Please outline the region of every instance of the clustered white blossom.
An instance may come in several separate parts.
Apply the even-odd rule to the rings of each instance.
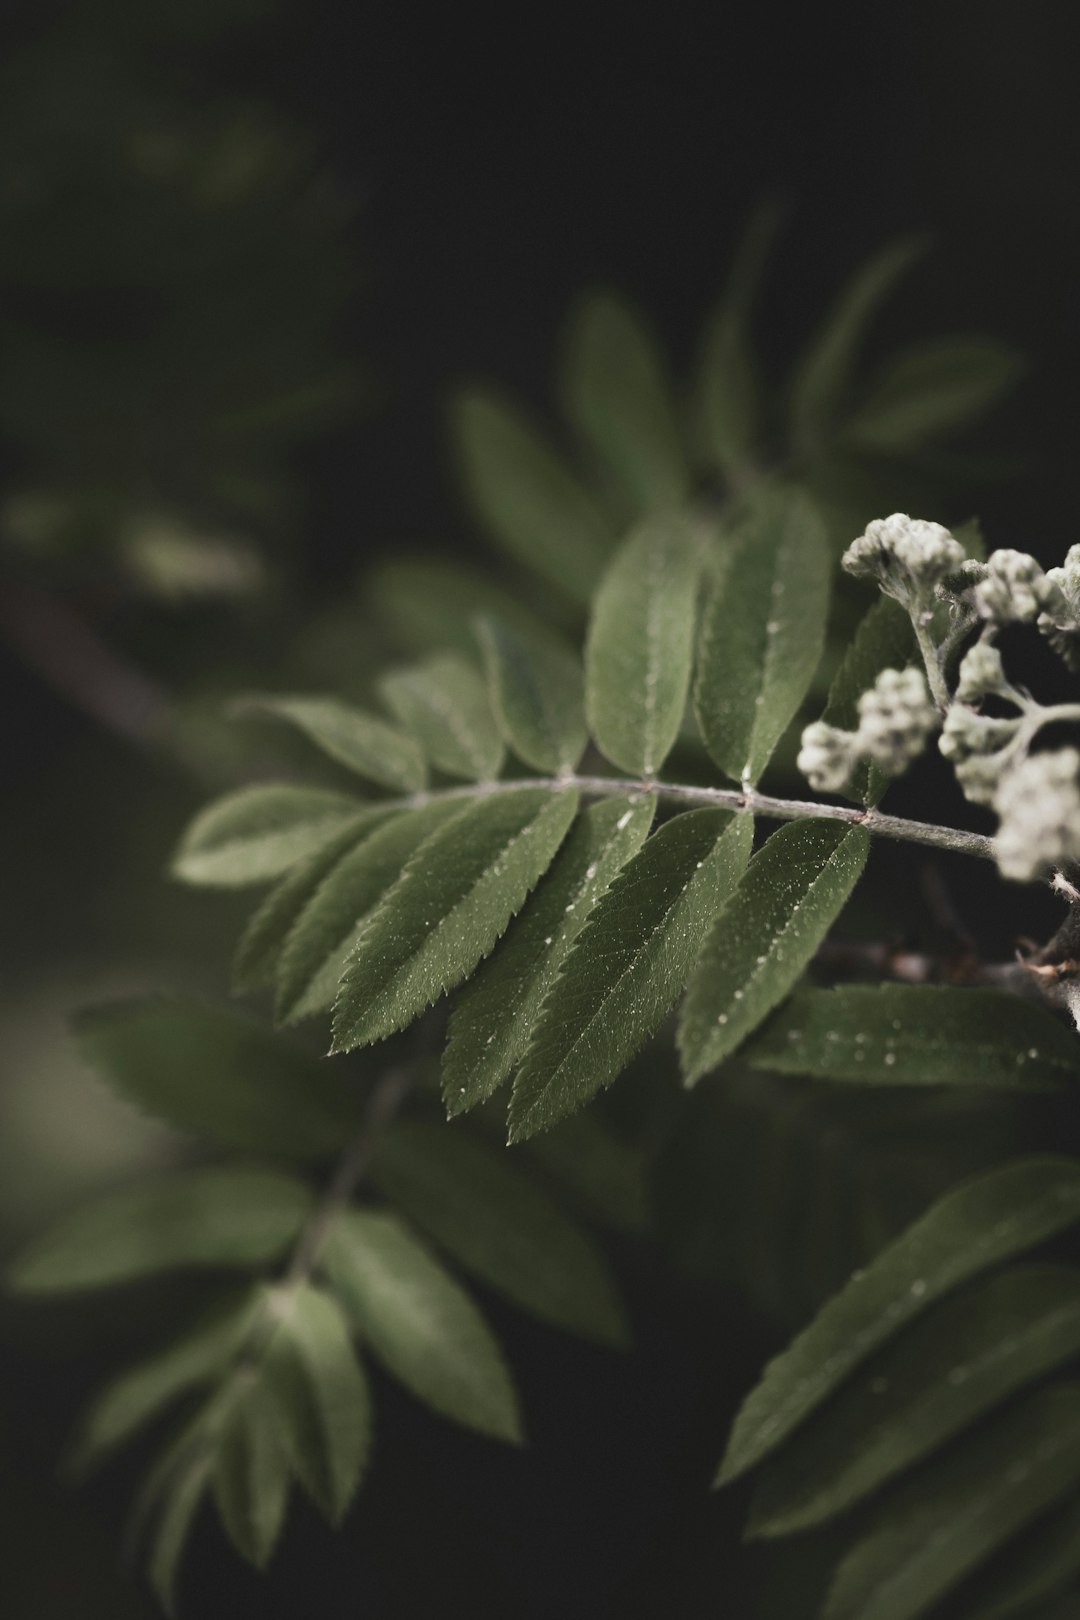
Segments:
[[[861,695],[858,705],[859,724],[854,733],[819,721],[804,729],[797,765],[817,791],[841,791],[859,760],[870,759],[889,775],[898,775],[923,751],[927,738],[938,724],[938,715],[931,701],[924,676],[915,668],[882,670],[872,688]]]
[[[1071,670],[1080,670],[1080,545],[1075,545],[1068,552],[1063,566],[1048,570],[1045,575],[1045,591],[1044,610],[1039,616],[1038,627]]]
[[[934,522],[912,518],[902,512],[868,523],[865,533],[850,544],[842,558],[844,568],[853,575],[875,580],[884,593],[909,606],[925,602],[943,580],[960,569],[965,560],[964,548],[945,527]]]
[[[987,561],[982,579],[975,585],[972,595],[977,612],[982,619],[998,626],[1012,623],[1034,623],[1048,600],[1046,577],[1041,566],[1034,557],[1016,550],[1002,549],[993,553]]]
[[[1057,863],[1080,860],[1080,753],[1073,747],[1035,753],[1003,773],[993,803],[1000,819],[995,845],[998,864],[1003,876],[1022,881],[1035,879]]]

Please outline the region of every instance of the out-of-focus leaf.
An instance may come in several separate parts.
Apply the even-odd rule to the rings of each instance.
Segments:
[[[576,657],[551,640],[527,639],[499,621],[489,617],[478,620],[477,631],[484,656],[492,702],[505,740],[523,762],[542,772],[567,773],[575,768],[587,743],[582,672]]]
[[[209,1488],[211,1461],[208,1455],[200,1453],[189,1460],[169,1483],[152,1540],[148,1558],[148,1572],[151,1585],[166,1614],[173,1620],[176,1613],[176,1584],[180,1563],[195,1523],[196,1516]]]
[[[552,866],[498,948],[462,992],[451,1018],[443,1063],[443,1095],[450,1116],[464,1112],[492,1094],[523,1057],[544,1000],[555,981],[564,958],[615,875],[641,847],[655,814],[655,797],[645,796],[637,800],[613,799],[597,803],[581,814]]]
[[[182,1267],[245,1267],[276,1259],[296,1236],[312,1206],[311,1192],[301,1182],[288,1175],[258,1170],[213,1168],[181,1172],[102,1197],[55,1224],[18,1257],[8,1273],[8,1284],[18,1291],[37,1294],[88,1289],[131,1280]]]
[[[870,840],[864,829],[840,822],[812,819],[788,824],[772,835],[753,859],[742,882],[716,918],[693,975],[681,1013],[678,1040],[686,1083],[692,1084],[721,1063],[790,991],[842,909],[864,867]]]
[[[594,1112],[569,1118],[551,1130],[531,1139],[525,1151],[590,1218],[617,1232],[640,1236],[649,1226],[645,1157],[640,1149],[618,1139],[596,1119]]]
[[[862,402],[843,427],[844,439],[862,449],[888,454],[910,453],[979,419],[1013,388],[1025,369],[1022,356],[1008,344],[986,337],[958,337],[932,340],[897,355],[881,369]]]
[[[966,1085],[1045,1089],[1080,1080],[1080,1040],[1040,1005],[994,990],[884,984],[875,986],[846,985],[830,990],[801,992],[746,1052],[748,1061],[755,1066],[831,1080],[888,1085]]]
[[[284,1038],[236,1014],[190,1003],[151,1000],[115,1004],[80,1014],[75,1027],[80,1050],[107,1085],[135,1107],[178,1127],[230,1147],[300,1158],[320,1158],[338,1151],[360,1122],[355,1098],[332,1067],[314,1058]]]
[[[213,802],[197,815],[185,833],[171,865],[174,876],[195,885],[239,887],[273,880],[335,837],[362,809],[357,800],[334,792],[277,784],[245,787]]]
[[[466,1269],[539,1320],[596,1342],[619,1346],[626,1344],[628,1329],[607,1263],[582,1231],[528,1175],[520,1155],[513,1156],[445,1127],[410,1122],[394,1125],[381,1140],[370,1176],[376,1186]]]
[[[234,705],[235,712],[267,715],[293,725],[329,757],[369,781],[400,794],[424,789],[427,779],[425,760],[416,741],[385,721],[330,697],[268,696],[247,697]]]
[[[350,1211],[338,1219],[328,1238],[320,1263],[366,1342],[391,1373],[423,1401],[455,1421],[501,1440],[517,1443],[522,1439],[516,1395],[498,1345],[472,1300],[400,1221],[388,1214]]]
[[[873,686],[880,672],[887,668],[905,669],[916,647],[910,615],[892,598],[882,596],[866,613],[848,646],[831,684],[822,718],[825,723],[846,730],[858,729],[858,698]],[[872,761],[863,761],[856,765],[843,795],[871,807],[879,802],[891,779]]]
[[[614,539],[601,509],[578,478],[551,449],[517,409],[487,390],[470,389],[459,394],[453,404],[451,420],[465,485],[472,506],[490,536],[517,562],[584,606],[588,602]]]
[[[733,1480],[774,1450],[876,1350],[942,1296],[997,1263],[1040,1243],[1080,1220],[1080,1168],[1069,1159],[1047,1156],[1022,1159],[972,1178],[938,1201],[825,1305],[814,1320],[768,1367],[736,1417],[719,1482]]]
[[[690,682],[697,591],[701,572],[702,538],[690,520],[670,514],[644,519],[614,557],[596,594],[586,646],[586,708],[590,729],[601,750],[619,769],[649,777],[659,770],[678,735]]]
[[[1045,1601],[1063,1590],[1080,1572],[1080,1500],[1070,1500],[1053,1509],[1028,1530],[1020,1544],[1008,1544],[986,1564],[974,1582],[964,1588],[965,1598],[958,1610],[957,1620],[1033,1620],[1073,1620],[1077,1612],[1075,1593],[1058,1604]]]
[[[559,975],[544,1003],[514,1087],[509,1116],[511,1141],[524,1140],[577,1110],[615,1078],[656,1029],[684,987],[711,921],[742,875],[752,836],[751,818],[705,809],[683,813],[664,825],[618,875],[599,902],[565,960]]]
[[[549,628],[551,614],[532,611],[516,594],[493,582],[488,573],[464,564],[421,557],[380,564],[367,581],[364,599],[377,623],[385,627],[405,652],[419,657],[439,648],[471,656],[475,648],[471,622],[476,614],[494,617],[521,635],[542,634]]]
[[[389,673],[379,683],[381,695],[402,725],[415,736],[434,767],[449,775],[473,781],[492,780],[498,776],[504,760],[504,749],[485,683],[469,662],[454,654],[433,657],[424,663]]]
[[[694,698],[700,730],[712,757],[729,778],[749,784],[756,782],[807,692],[823,651],[828,600],[829,565],[820,518],[805,496],[796,490],[778,489],[757,497],[736,531],[733,554],[714,582],[701,618]]]
[[[628,300],[610,291],[597,291],[584,298],[569,319],[561,377],[561,393],[566,413],[586,445],[608,467],[633,509],[642,512],[677,504],[689,493],[690,474],[665,360],[645,318]]]
[[[229,1405],[214,1447],[213,1488],[219,1516],[232,1544],[245,1559],[261,1571],[268,1564],[284,1523],[290,1484],[289,1464],[278,1437],[278,1418],[260,1383],[254,1380],[239,1391]]]
[[[332,1051],[347,1051],[377,1041],[406,1026],[444,993],[463,981],[492,948],[553,858],[578,808],[577,791],[522,788],[475,800],[425,841],[412,857],[363,932],[346,965],[334,1010]]]

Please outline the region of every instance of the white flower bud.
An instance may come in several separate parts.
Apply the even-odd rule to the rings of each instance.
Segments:
[[[1034,623],[1043,604],[1045,592],[1045,576],[1040,564],[1031,556],[1014,550],[1003,549],[993,552],[988,560],[986,577],[974,588],[973,595],[977,610],[982,618],[996,624]]]
[[[853,575],[875,579],[885,593],[907,603],[926,598],[947,575],[957,570],[966,559],[963,547],[946,528],[936,523],[898,513],[868,524],[865,532],[849,546],[843,557],[843,566]]]
[[[945,718],[942,735],[938,744],[940,753],[952,762],[957,780],[968,802],[989,805],[993,803],[1002,771],[1000,752],[1015,737],[1018,721],[982,716],[957,701],[950,708]]]
[[[839,792],[845,786],[858,758],[855,735],[818,720],[806,727],[802,733],[801,746],[796,763],[800,772],[805,775],[816,791]]]
[[[1080,753],[1073,747],[1033,754],[1003,773],[993,802],[1000,819],[995,845],[999,868],[1005,877],[1021,881],[1032,880],[1058,863],[1080,858]]]
[[[1000,652],[989,642],[979,641],[965,655],[960,666],[955,696],[961,703],[976,704],[987,695],[1004,691],[1007,685]]]
[[[1042,603],[1044,610],[1038,618],[1038,628],[1071,670],[1080,670],[1080,546],[1072,546],[1068,552],[1063,566],[1048,570],[1044,577]]]
[[[938,726],[938,715],[931,701],[924,676],[918,669],[908,668],[902,671],[887,668],[879,674],[873,688],[862,694],[858,702],[859,721],[856,742],[859,753],[868,757],[890,775],[900,774],[923,751],[928,735]]]

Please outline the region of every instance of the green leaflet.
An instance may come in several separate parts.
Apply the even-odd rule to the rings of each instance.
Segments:
[[[878,1354],[790,1439],[781,1456],[765,1467],[754,1503],[750,1533],[763,1536],[785,1535],[813,1526],[844,1511],[939,1446],[1018,1390],[1080,1352],[1080,1272],[1061,1266],[1016,1267],[971,1284],[921,1317]]]
[[[690,474],[665,361],[654,335],[639,311],[627,300],[612,292],[597,291],[583,299],[570,317],[560,380],[564,410],[586,445],[609,470],[633,510],[640,512],[676,505],[689,494]]]
[[[753,859],[744,878],[716,920],[695,969],[681,1013],[677,1040],[687,1085],[692,1084],[721,1063],[790,991],[843,907],[863,869],[870,841],[866,830],[835,821],[810,819],[785,825],[772,835]]]
[[[911,660],[916,646],[910,615],[892,598],[881,596],[863,617],[832,681],[822,719],[825,723],[847,730],[858,729],[858,698],[873,686],[880,672],[887,668],[904,669]],[[857,764],[843,796],[871,807],[879,802],[891,780],[872,760]]]
[[[1042,1242],[1080,1219],[1080,1168],[1069,1159],[1047,1156],[1022,1159],[972,1178],[942,1198],[825,1304],[815,1319],[768,1367],[737,1415],[718,1483],[731,1481],[777,1448],[869,1355],[942,1296],[993,1265]]]
[[[607,520],[591,494],[516,409],[488,390],[472,389],[460,393],[452,404],[451,421],[465,485],[471,504],[490,536],[517,562],[581,605],[587,605],[613,540]]]
[[[172,862],[172,874],[188,883],[208,886],[239,887],[273,880],[331,840],[351,822],[362,807],[357,800],[338,793],[287,785],[260,785],[239,789],[213,802],[195,817],[184,835]]]
[[[8,1286],[25,1293],[46,1293],[86,1289],[133,1280],[170,1269],[191,1266],[249,1266],[272,1260],[286,1250],[310,1212],[313,1198],[305,1185],[291,1176],[266,1171],[215,1168],[179,1172],[101,1197],[54,1225],[20,1255],[8,1272]]]
[[[270,892],[252,916],[238,945],[233,967],[233,990],[239,992],[267,988],[274,985],[279,957],[291,930],[323,879],[347,852],[395,812],[377,808],[363,813],[347,824],[342,832],[289,872]]]
[[[84,1416],[68,1462],[72,1471],[80,1475],[133,1436],[178,1397],[221,1376],[251,1330],[263,1291],[246,1291],[182,1339],[119,1376],[102,1391]]]
[[[406,1026],[438,998],[466,978],[493,947],[551,861],[577,810],[578,796],[574,789],[556,793],[544,788],[521,788],[474,800],[420,846],[367,925],[345,967],[334,1011],[332,1052],[342,1052],[380,1040]]]
[[[975,1581],[964,1588],[964,1600],[957,1620],[1068,1620],[1076,1618],[1075,1599],[1065,1598],[1065,1606],[1033,1607],[1060,1592],[1080,1573],[1080,1500],[1074,1499],[1053,1509],[1027,1531],[1020,1545],[1009,1544],[986,1564]]]
[[[74,1023],[80,1051],[107,1085],[136,1108],[217,1143],[254,1152],[318,1159],[337,1152],[359,1125],[357,1099],[328,1066],[285,1039],[239,1015],[191,1003],[148,1000],[115,1004],[81,1014]]]
[[[268,1564],[284,1523],[290,1484],[289,1466],[277,1433],[278,1417],[260,1382],[247,1383],[232,1399],[216,1439],[213,1463],[213,1489],[219,1516],[232,1544],[245,1559],[261,1571]]]
[[[401,724],[414,735],[433,765],[448,775],[472,781],[494,781],[503,766],[504,748],[484,681],[468,661],[454,654],[435,656],[420,664],[386,674],[379,683],[380,694]]]
[[[855,273],[797,367],[791,383],[790,414],[792,436],[799,451],[817,451],[834,430],[841,407],[851,387],[853,369],[864,337],[872,320],[897,283],[924,250],[924,243],[913,239],[898,241],[881,250]]]
[[[618,767],[637,776],[650,776],[659,770],[678,735],[690,682],[695,604],[701,569],[701,535],[689,519],[673,514],[643,519],[617,553],[596,592],[586,645],[586,708],[590,730],[602,752]]]
[[[181,1559],[210,1482],[211,1459],[204,1453],[198,1453],[181,1465],[165,1489],[165,1496],[151,1544],[148,1560],[148,1572],[151,1585],[166,1614],[171,1617],[176,1615],[175,1588]]]
[[[1080,1041],[1040,1005],[994,990],[884,984],[875,986],[851,985],[799,993],[755,1041],[746,1055],[752,1066],[829,1080],[896,1085],[973,1085],[1033,1089],[1053,1088],[1080,1079]]]
[[[477,632],[485,662],[491,698],[504,739],[522,761],[542,772],[570,772],[576,766],[587,743],[584,709],[583,677],[577,658],[552,639],[526,638],[497,619],[487,617],[477,620]]]
[[[681,814],[664,825],[620,873],[589,917],[543,1005],[513,1091],[509,1116],[511,1142],[519,1141],[551,1126],[612,1082],[659,1025],[683,989],[713,916],[734,888],[745,866],[752,835],[751,817],[704,809]]]
[[[844,424],[844,441],[879,454],[908,454],[980,418],[1013,387],[1026,368],[1022,356],[1009,345],[987,337],[960,337],[932,340],[898,354],[882,367],[859,407]]]
[[[706,324],[698,373],[698,418],[702,453],[707,463],[718,467],[725,476],[737,483],[745,474],[764,431],[762,385],[747,338],[750,308],[781,219],[776,206],[765,206],[755,213],[740,244],[725,293]]]
[[[644,843],[655,813],[655,798],[650,795],[635,799],[612,799],[594,804],[580,816],[551,868],[497,950],[463,990],[452,1015],[443,1061],[443,1095],[450,1117],[463,1112],[490,1096],[523,1058],[541,1007],[567,954],[611,880]]]
[[[347,1323],[337,1302],[326,1293],[306,1283],[290,1290],[282,1300],[277,1328],[268,1344],[264,1362],[265,1391],[276,1415],[277,1430],[295,1473],[330,1523],[339,1524],[357,1488],[366,1465],[370,1440],[370,1400],[366,1378],[352,1345]]]
[[[321,1264],[365,1340],[393,1376],[434,1409],[457,1422],[498,1439],[519,1444],[522,1439],[516,1395],[497,1342],[470,1298],[401,1222],[390,1214],[350,1211],[335,1223],[321,1256]]]
[[[437,800],[416,810],[402,812],[344,853],[320,882],[292,928],[279,959],[275,1013],[279,1022],[293,1022],[331,1008],[334,1002],[344,965],[370,915],[401,876],[402,869],[427,837],[461,812],[460,800]]]
[[[380,564],[367,579],[364,596],[375,622],[386,627],[394,640],[408,655],[422,656],[436,646],[472,657],[475,650],[472,622],[477,614],[494,617],[522,635],[550,633],[551,614],[532,610],[513,592],[496,583],[481,569],[421,555]]]
[[[333,698],[261,695],[243,699],[233,707],[239,713],[265,714],[293,725],[328,756],[365,779],[395,792],[408,793],[423,789],[428,779],[424,757],[415,741],[385,721]]]
[[[1080,1482],[1080,1385],[1052,1385],[1028,1396],[953,1448],[929,1480],[919,1478],[884,1508],[872,1530],[858,1542],[840,1566],[826,1606],[824,1620],[917,1620],[1010,1538]]]
[[[776,488],[758,495],[738,526],[729,563],[715,579],[701,617],[694,698],[698,722],[709,753],[726,775],[749,786],[756,783],[807,693],[824,646],[830,572],[821,519],[803,492]]]
[[[519,1158],[438,1124],[398,1123],[380,1141],[370,1175],[375,1186],[465,1268],[523,1310],[551,1325],[599,1343],[620,1347],[627,1343],[627,1326],[611,1274],[601,1253],[579,1228],[529,1176]]]

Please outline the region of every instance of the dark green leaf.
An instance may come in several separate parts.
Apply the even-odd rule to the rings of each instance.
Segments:
[[[38,1238],[16,1261],[8,1273],[9,1286],[23,1292],[44,1293],[96,1288],[186,1266],[249,1266],[272,1260],[286,1249],[311,1211],[311,1192],[294,1177],[265,1171],[215,1168],[178,1172],[149,1183],[108,1194],[81,1208]]]
[[[548,873],[503,942],[465,988],[452,1015],[443,1063],[443,1095],[450,1116],[462,1113],[491,1095],[523,1058],[539,1010],[567,954],[597,902],[619,870],[637,852],[648,833],[655,810],[654,796],[636,799],[613,799],[595,804],[579,818]]]
[[[334,1051],[345,1051],[383,1039],[410,1022],[449,989],[464,980],[493,947],[551,861],[577,811],[578,797],[574,789],[556,793],[544,788],[520,788],[474,800],[419,848],[364,930],[346,965],[334,1011]]]
[[[267,1566],[283,1526],[290,1485],[289,1463],[277,1435],[277,1415],[258,1381],[246,1382],[230,1403],[215,1444],[213,1480],[215,1499],[222,1524],[238,1553],[260,1570]]]
[[[417,739],[433,765],[448,775],[476,781],[493,780],[500,774],[505,751],[484,681],[468,661],[452,653],[385,675],[379,684],[382,696],[395,716]]]
[[[714,581],[701,618],[694,698],[699,725],[710,754],[729,778],[751,785],[757,781],[807,693],[824,646],[830,570],[821,521],[812,505],[799,491],[779,489],[758,497],[737,529],[730,558]]]
[[[957,1620],[1039,1620],[1077,1620],[1076,1597],[1064,1599],[1064,1603],[1044,1605],[1044,1601],[1063,1590],[1080,1572],[1080,1500],[1074,1499],[1052,1510],[1028,1530],[1019,1544],[1009,1544],[987,1563],[972,1586],[963,1588],[965,1599]]]
[[[406,1227],[392,1215],[351,1210],[334,1223],[320,1262],[367,1343],[391,1373],[418,1397],[449,1418],[498,1439],[519,1443],[522,1437],[515,1393],[498,1345],[473,1302]]]
[[[899,281],[925,249],[922,242],[903,239],[881,250],[857,271],[840,296],[831,313],[802,358],[792,379],[790,413],[792,434],[800,451],[816,450],[831,433],[852,383],[854,367],[864,338],[873,318]]]
[[[386,722],[331,697],[251,696],[234,706],[239,713],[264,714],[295,726],[328,756],[369,781],[401,794],[424,789],[428,777],[424,759],[417,742]]]
[[[917,1620],[1009,1539],[1080,1482],[1080,1386],[1067,1384],[1048,1387],[1026,1397],[956,1446],[928,1480],[915,1479],[902,1496],[886,1507],[877,1523],[840,1565],[825,1611],[825,1620]]]
[[[863,401],[844,426],[844,440],[875,453],[894,454],[912,452],[977,420],[1012,389],[1025,369],[1022,357],[1009,345],[986,337],[960,337],[932,340],[897,355],[880,370]]]
[[[702,536],[689,520],[673,515],[643,520],[619,550],[606,573],[595,598],[586,647],[586,708],[590,729],[601,750],[616,766],[637,776],[656,774],[679,733],[690,682],[697,591],[701,569]]]
[[[286,1292],[281,1301],[277,1326],[267,1348],[264,1367],[266,1393],[276,1413],[279,1435],[295,1472],[324,1515],[335,1525],[342,1519],[366,1467],[370,1438],[370,1400],[367,1382],[351,1342],[347,1322],[334,1298],[310,1285],[303,1284]]]
[[[877,1349],[940,1297],[999,1262],[1043,1242],[1080,1219],[1080,1167],[1067,1159],[1047,1156],[1019,1160],[970,1179],[935,1204],[824,1306],[816,1318],[769,1366],[737,1416],[720,1476],[722,1484],[739,1476],[776,1448]]]
[[[396,812],[384,809],[372,809],[354,818],[341,833],[288,873],[267,896],[251,918],[237,948],[233,972],[233,988],[237,991],[253,991],[274,985],[280,955],[291,930],[324,878],[357,843]]]
[[[492,617],[478,620],[478,635],[484,655],[492,701],[505,740],[522,761],[540,771],[569,773],[577,765],[587,741],[584,713],[583,676],[577,659],[553,640],[527,639]]]
[[[599,902],[571,950],[543,1006],[515,1085],[510,1108],[510,1140],[523,1140],[578,1109],[601,1088],[611,1083],[656,1029],[682,991],[712,919],[743,873],[752,835],[751,818],[705,809],[682,814],[665,824],[622,871]]]
[[[391,1127],[379,1144],[371,1175],[376,1186],[464,1267],[526,1312],[560,1329],[603,1343],[622,1347],[627,1341],[626,1324],[610,1272],[600,1252],[527,1173],[520,1158],[444,1127],[405,1122]]]
[[[640,1236],[649,1229],[650,1219],[645,1158],[641,1149],[617,1138],[590,1112],[563,1121],[552,1130],[531,1139],[524,1151],[590,1218],[617,1232]]]
[[[331,840],[355,818],[361,807],[356,800],[338,793],[279,784],[245,787],[213,802],[197,816],[186,831],[171,865],[174,875],[193,885],[239,887],[273,880]]]
[[[180,1396],[197,1387],[217,1380],[240,1350],[253,1325],[262,1292],[246,1291],[185,1337],[118,1377],[101,1392],[83,1419],[69,1462],[73,1471],[81,1474],[129,1439]]]
[[[754,1506],[750,1533],[766,1536],[784,1535],[813,1526],[842,1512],[928,1454],[1022,1387],[1080,1353],[1080,1272],[1052,1265],[1013,1268],[974,1283],[914,1322],[878,1354],[791,1438],[782,1455],[765,1468]]]
[[[600,290],[584,298],[570,317],[560,387],[567,416],[591,451],[609,469],[633,510],[642,512],[679,503],[689,493],[690,475],[665,361],[653,334],[638,309],[617,294]]]
[[[517,562],[581,604],[587,603],[611,546],[612,536],[606,519],[591,494],[516,409],[488,391],[475,389],[460,393],[452,406],[452,424],[468,497],[489,535]]]
[[[403,867],[431,834],[461,812],[461,802],[447,798],[400,814],[343,854],[319,884],[292,929],[279,957],[276,1015],[280,1022],[290,1022],[328,1010],[333,1004],[346,960],[371,914],[400,877]]]
[[[884,984],[875,986],[849,985],[826,991],[802,991],[755,1042],[746,1055],[753,1066],[832,1080],[895,1085],[966,1085],[1043,1089],[1080,1079],[1080,1040],[1040,1005],[994,990]]]
[[[910,661],[915,649],[915,638],[910,616],[900,603],[883,595],[866,613],[848,647],[831,684],[822,718],[825,723],[846,730],[858,730],[858,698],[873,686],[880,672],[887,668],[904,669]],[[864,761],[857,765],[845,789],[845,796],[870,806],[879,802],[891,780],[874,762]]]
[[[549,611],[533,612],[518,596],[492,580],[488,572],[462,564],[419,556],[381,564],[368,580],[364,596],[375,621],[391,633],[395,644],[410,655],[422,656],[437,648],[472,656],[474,650],[472,619],[477,613],[494,617],[522,635],[543,634],[550,626]],[[597,576],[603,564],[597,563]]]
[[[357,1101],[332,1067],[313,1057],[280,1036],[238,1015],[188,1003],[152,1000],[116,1004],[81,1014],[75,1025],[80,1051],[109,1086],[133,1106],[178,1127],[230,1147],[300,1158],[320,1158],[337,1151],[358,1125]]]
[[[752,861],[742,882],[714,923],[695,970],[680,1017],[679,1048],[687,1084],[692,1084],[728,1057],[790,991],[842,909],[863,869],[870,842],[864,829],[836,821],[811,819],[785,825],[770,837]]]
[[[203,1452],[191,1458],[170,1481],[152,1541],[148,1561],[148,1570],[150,1582],[166,1614],[171,1617],[176,1615],[175,1591],[180,1562],[210,1483],[210,1457]]]

